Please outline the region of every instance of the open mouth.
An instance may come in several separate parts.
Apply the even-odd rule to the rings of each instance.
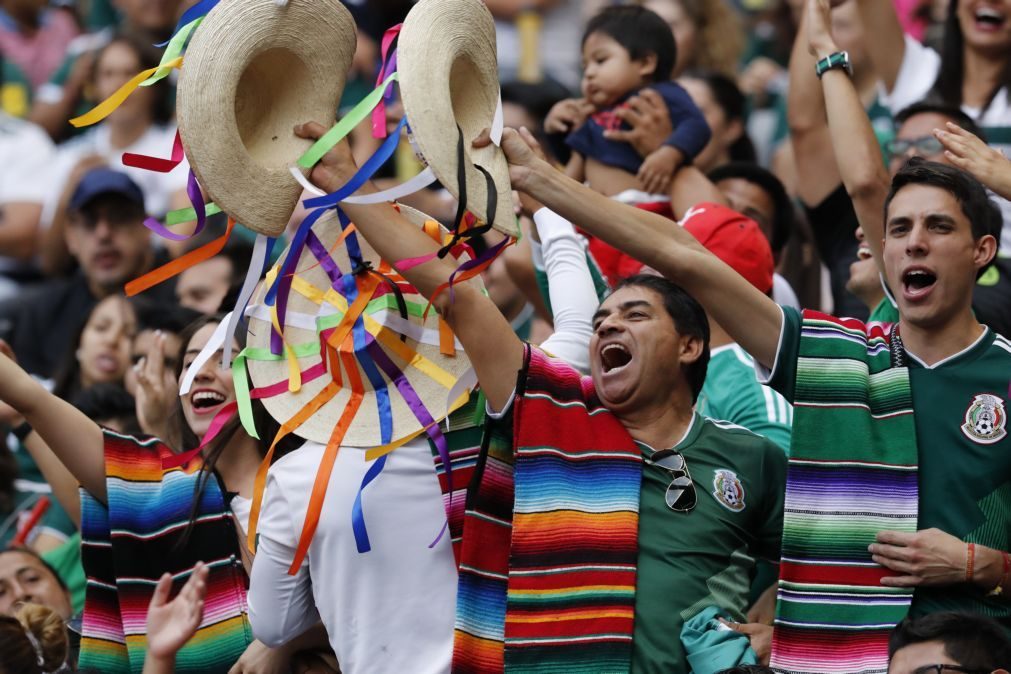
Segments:
[[[927,294],[937,281],[936,275],[924,269],[912,269],[905,272],[902,277],[902,283],[907,296],[914,298]]]
[[[611,373],[616,372],[622,369],[630,363],[632,359],[631,353],[623,346],[619,344],[609,344],[602,349],[601,354],[601,362],[604,373]]]
[[[857,254],[857,258],[862,261],[867,260],[872,258],[872,254],[870,248],[864,245],[858,246]]]
[[[996,30],[1002,27],[1007,19],[1006,15],[992,7],[980,7],[975,12],[974,16],[977,26],[984,30]]]
[[[195,411],[202,412],[217,407],[225,402],[226,397],[216,391],[202,390],[194,393],[191,397],[191,403]]]

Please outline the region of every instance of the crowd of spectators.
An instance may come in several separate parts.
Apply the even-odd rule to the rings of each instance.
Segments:
[[[980,205],[980,230],[994,239],[995,255],[977,273],[970,311],[1000,348],[1011,348],[1011,167],[1011,0],[484,0],[495,19],[504,120],[565,173],[601,195],[678,222],[707,249],[784,310],[784,325],[807,309],[878,325],[898,322],[900,309],[882,260],[883,214],[896,195],[892,180],[932,161],[985,188],[994,212]],[[79,130],[67,124],[157,61],[188,0],[0,0],[0,351],[67,407],[123,438],[120,453],[154,435],[175,453],[195,449],[212,427],[213,412],[235,399],[233,375],[213,358],[193,373],[195,395],[179,396],[179,382],[237,299],[253,253],[254,235],[237,227],[220,253],[135,297],[124,296],[124,284],[223,235],[226,216],[209,216],[207,230],[184,242],[160,239],[144,223],[189,205],[186,161],[164,174],[124,164],[123,153],[168,157],[176,137],[174,79],[139,89],[99,125]],[[740,659],[714,658],[729,672],[769,672],[779,564],[796,391],[781,386],[783,340],[756,354],[717,307],[651,276],[666,271],[628,248],[616,246],[576,216],[560,225],[527,196],[516,207],[525,235],[482,274],[487,294],[513,334],[562,358],[585,375],[589,337],[603,338],[619,310],[597,301],[656,293],[681,329],[692,321],[701,376],[667,362],[642,376],[671,377],[687,412],[703,415],[725,483],[713,489],[705,479],[671,497],[675,484],[705,463],[697,458],[647,460],[669,509],[696,515],[687,545],[678,531],[649,540],[684,561],[672,578],[640,564],[640,575],[653,579],[648,616],[661,628],[633,633],[647,651],[665,638],[683,638],[663,672],[717,672],[690,653],[688,630],[706,631],[701,609],[723,601],[709,631],[743,633]],[[86,593],[101,585],[89,564],[112,565],[82,543],[82,516],[106,498],[106,473],[118,458],[89,451],[92,429],[68,418],[83,447],[70,465],[12,401],[0,399],[0,673],[75,670]],[[185,484],[194,494],[172,521],[196,547],[194,563],[207,551],[233,550],[238,559],[236,614],[253,613],[255,639],[221,648],[228,672],[369,672],[372,643],[343,612],[311,605],[322,596],[355,594],[364,577],[331,560],[286,582],[288,548],[270,538],[271,516],[283,515],[284,498],[267,498],[262,524],[264,561],[256,571],[244,546],[214,542],[213,501],[235,517],[244,542],[255,479],[280,425],[257,405],[258,438],[235,426],[209,449],[204,467]],[[918,596],[889,643],[894,673],[1011,671],[1011,610],[1007,552],[1011,546],[1011,469],[1006,396],[996,416],[942,493],[924,493],[944,482],[944,467],[921,468],[921,521],[959,523],[931,541],[947,561],[965,554],[965,581],[976,580]],[[203,595],[228,581],[199,565],[176,596],[169,593],[172,578],[159,581],[146,616],[147,672],[173,671],[176,653],[201,622]],[[398,579],[405,588],[428,577],[431,598],[395,597],[397,603],[423,602],[433,615],[403,647],[424,663],[398,671],[449,671],[442,643],[453,639],[451,600],[457,577],[448,547],[443,566]],[[412,0],[343,0],[358,25],[358,43],[340,111],[348,110],[374,87],[383,32],[410,12]],[[504,434],[516,369],[504,384],[474,362],[489,404],[487,434]],[[289,499],[306,500],[316,454],[304,465],[288,458],[272,477]],[[450,226],[457,208],[449,192],[435,186],[403,200]],[[966,487],[956,480],[977,481],[967,522],[928,515]],[[374,178],[380,187],[408,177],[418,166],[405,137],[403,152]],[[303,613],[281,627],[268,616],[301,590]],[[900,568],[879,549],[875,562],[931,581],[924,554]],[[378,146],[369,133],[351,133],[351,152],[359,164]],[[470,421],[445,434],[474,445],[476,403],[466,408]],[[716,515],[745,508],[750,519],[732,526]],[[424,612],[415,610],[387,629],[396,634]],[[294,434],[280,443],[278,457],[299,450]],[[654,663],[636,647],[634,666],[647,672]],[[642,506],[640,535],[659,521]],[[1011,395],[1011,368],[1006,369],[998,396]],[[474,349],[459,335],[472,359],[500,357]],[[848,89],[824,73],[846,70]],[[403,111],[393,102],[387,108],[391,128]],[[608,356],[603,367],[620,370],[627,361]],[[295,211],[286,236],[294,232],[304,211]],[[391,247],[401,260],[420,252]],[[825,60],[844,51],[846,63]]]

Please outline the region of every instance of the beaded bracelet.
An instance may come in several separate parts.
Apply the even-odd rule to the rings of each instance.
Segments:
[[[974,562],[975,544],[970,542],[967,546],[965,578],[966,582],[972,582],[974,571]]]

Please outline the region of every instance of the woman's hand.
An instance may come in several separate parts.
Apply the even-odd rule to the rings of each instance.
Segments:
[[[195,633],[202,619],[208,569],[202,562],[198,562],[186,583],[174,599],[168,600],[172,585],[171,574],[164,573],[157,584],[149,604],[146,626],[148,657],[157,660],[172,660],[176,654]],[[145,671],[149,671],[146,664]]]
[[[935,129],[933,133],[945,148],[945,156],[956,166],[970,173],[991,190],[1006,199],[1011,199],[1011,161],[998,149],[988,146],[983,140],[952,122],[947,122],[947,130]]]
[[[165,336],[161,331],[157,331],[147,353],[134,367],[138,386],[136,390],[136,410],[139,423],[144,432],[164,440],[168,440],[168,418],[174,399],[178,394],[178,383],[173,372],[165,366]]]

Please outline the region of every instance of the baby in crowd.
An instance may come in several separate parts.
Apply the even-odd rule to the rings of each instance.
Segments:
[[[667,195],[673,174],[680,166],[692,160],[709,141],[711,133],[702,114],[684,89],[670,79],[677,55],[677,46],[669,26],[654,12],[638,6],[607,7],[588,22],[582,43],[584,73],[581,86],[583,98],[564,101],[553,108],[545,124],[546,130],[552,133],[573,130],[565,140],[573,152],[566,171],[573,178],[587,182],[592,189],[611,197],[637,191],[640,195],[628,194],[619,200],[633,203],[658,201],[648,195]],[[623,128],[622,110],[628,107],[628,99],[647,87],[659,93],[668,107],[673,131],[663,145],[643,157],[629,143],[608,139],[606,132]]]

